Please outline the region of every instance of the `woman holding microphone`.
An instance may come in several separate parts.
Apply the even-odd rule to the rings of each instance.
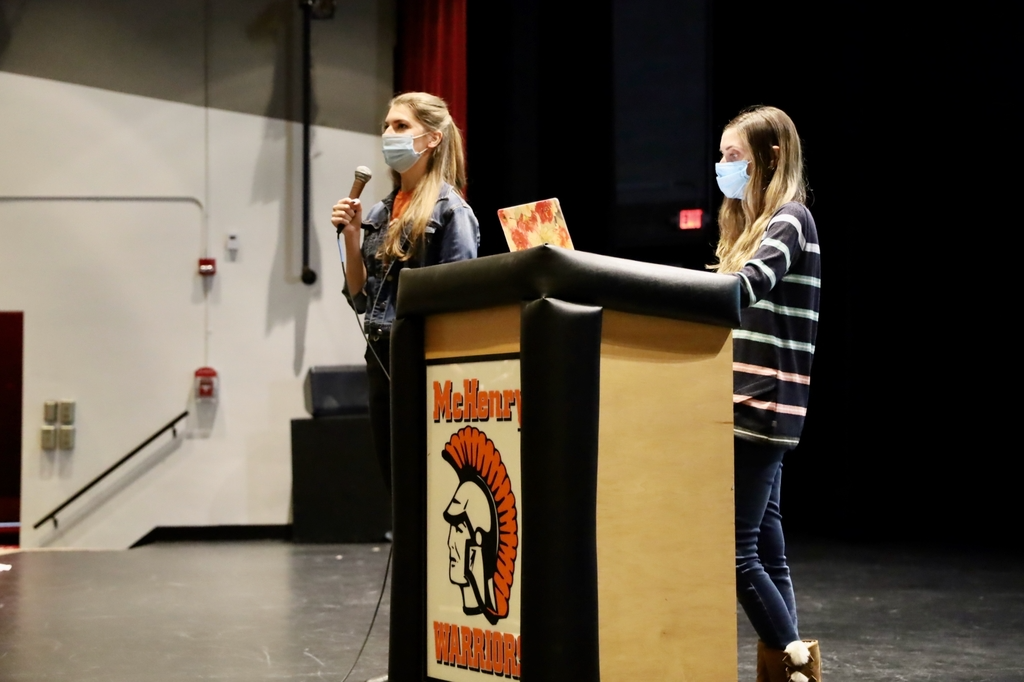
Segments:
[[[370,419],[376,455],[389,491],[391,487],[390,444],[390,330],[394,320],[398,278],[402,269],[476,258],[479,241],[478,221],[462,195],[466,183],[465,160],[462,136],[442,99],[428,93],[414,92],[397,95],[390,103],[383,127],[382,148],[386,163],[391,167],[394,191],[364,213],[359,199],[343,198],[332,207],[332,224],[344,229],[346,288],[356,313],[365,313],[364,326],[368,347],[365,355],[368,375]]]
[[[717,181],[725,197],[719,213],[720,239],[716,252],[718,273],[734,274],[740,282],[742,312],[740,329],[734,331],[734,411],[737,598],[759,636],[757,674],[758,682],[821,682],[818,642],[802,641],[798,632],[796,604],[786,556],[780,509],[781,474],[784,454],[798,444],[806,412],[818,317],[820,286],[820,252],[814,220],[805,205],[806,189],[800,140],[791,118],[775,107],[759,106],[744,111],[726,125],[721,138],[721,162],[716,165]]]

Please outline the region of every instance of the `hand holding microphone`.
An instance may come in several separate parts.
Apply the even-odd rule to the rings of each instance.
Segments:
[[[355,178],[348,197],[340,200],[333,206],[331,222],[336,228],[339,236],[345,229],[358,230],[361,224],[362,206],[359,197],[365,186],[372,176],[372,172],[366,166],[358,166],[355,171]]]

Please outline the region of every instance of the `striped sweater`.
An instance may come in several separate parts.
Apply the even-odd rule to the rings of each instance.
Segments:
[[[734,331],[734,433],[738,438],[789,449],[798,445],[808,402],[810,376],[817,331],[820,290],[820,252],[815,224],[809,211],[803,204],[793,202],[783,205],[771,218],[758,250],[736,275],[741,280],[741,328]]]

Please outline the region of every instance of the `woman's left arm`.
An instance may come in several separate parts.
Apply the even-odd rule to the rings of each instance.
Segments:
[[[479,245],[479,225],[476,217],[471,208],[463,202],[457,202],[448,215],[441,231],[441,242],[439,252],[439,263],[446,263],[476,258]]]
[[[802,216],[797,212],[785,208],[780,213],[776,214],[766,228],[759,247],[753,256],[736,275],[741,280],[741,307],[747,307],[762,299],[781,282],[808,247],[817,248],[817,245],[808,245],[804,235]]]

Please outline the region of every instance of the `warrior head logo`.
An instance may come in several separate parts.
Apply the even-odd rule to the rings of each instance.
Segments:
[[[453,467],[459,478],[459,484],[443,517],[451,526],[448,537],[450,582],[462,588],[463,606],[465,614],[483,614],[492,625],[508,615],[518,544],[518,532],[516,500],[500,453],[486,434],[469,425],[455,433],[445,447],[442,457]]]

